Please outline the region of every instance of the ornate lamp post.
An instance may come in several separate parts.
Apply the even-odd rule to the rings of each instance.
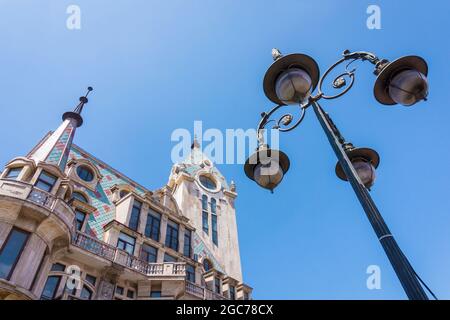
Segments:
[[[383,219],[370,195],[369,191],[375,180],[375,172],[380,160],[378,153],[370,148],[356,148],[344,139],[328,114],[324,112],[318,102],[322,99],[329,100],[338,98],[348,92],[354,83],[356,69],[348,69],[354,61],[368,61],[375,66],[374,74],[377,76],[374,87],[374,93],[376,100],[385,105],[401,104],[405,106],[410,106],[422,100],[426,100],[428,93],[427,73],[428,69],[426,62],[418,56],[406,56],[391,62],[384,59],[380,59],[370,52],[356,52],[344,51],[343,57],[330,67],[323,76],[319,78],[319,67],[311,57],[303,54],[291,54],[283,56],[278,49],[272,49],[274,61],[265,74],[263,85],[266,96],[277,105],[267,113],[263,113],[258,126],[258,136],[261,137],[261,132],[269,122],[275,121],[275,128],[282,132],[291,131],[301,123],[308,108],[312,107],[338,159],[336,174],[342,180],[349,181],[367,216],[409,299],[420,300],[428,299],[417,275],[398,245]],[[261,141],[257,151],[247,159],[244,169],[247,176],[258,183],[262,187],[272,191],[281,181],[289,168],[289,158],[281,151],[271,149]],[[345,71],[333,79],[333,87],[340,91],[335,95],[326,95],[322,90],[324,79],[338,66],[346,62]],[[276,120],[271,120],[272,114],[287,105],[297,105],[301,114],[294,123],[292,114],[284,114]],[[317,94],[313,93],[317,86]]]

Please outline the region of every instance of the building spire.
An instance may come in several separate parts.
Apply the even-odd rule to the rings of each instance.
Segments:
[[[55,131],[48,135],[29,153],[27,157],[33,160],[37,164],[40,162],[56,165],[64,172],[67,161],[76,129],[82,125],[83,121],[81,114],[84,106],[88,101],[87,96],[93,89],[89,86],[86,95],[79,98],[79,103],[73,111],[65,112],[62,117],[63,122]]]
[[[198,148],[200,148],[200,145],[197,139],[197,135],[194,135],[194,139],[191,145],[191,149]]]
[[[90,85],[87,89],[87,93],[83,96],[79,98],[79,103],[75,108],[73,111],[65,112],[62,117],[63,121],[67,119],[73,119],[77,122],[77,127],[79,127],[83,124],[83,120],[81,116],[82,111],[85,104],[89,102],[87,97],[89,94],[93,89]]]

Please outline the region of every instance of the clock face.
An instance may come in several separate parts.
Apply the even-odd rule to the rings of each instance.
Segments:
[[[206,188],[211,190],[215,190],[217,188],[217,184],[216,183],[213,179],[208,176],[204,175],[201,175],[199,178],[199,180],[202,186]]]

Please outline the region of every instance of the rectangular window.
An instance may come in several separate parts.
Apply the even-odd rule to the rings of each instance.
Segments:
[[[230,296],[230,300],[234,300],[236,299],[235,292],[235,288],[234,286],[230,286],[229,291]]]
[[[147,217],[145,232],[145,236],[152,239],[159,242],[160,234],[161,215],[155,212],[151,211],[150,212]]]
[[[65,265],[64,265],[60,263],[54,263],[51,268],[51,271],[55,271],[64,272],[65,268]]]
[[[194,283],[195,283],[195,270],[194,266],[190,265],[191,264],[186,264],[186,279],[191,282]]]
[[[217,294],[221,294],[221,282],[220,278],[216,277],[215,278],[214,283],[215,287],[215,291]]]
[[[36,187],[47,192],[50,192],[55,184],[57,179],[56,177],[44,171],[42,171],[39,176],[35,184]]]
[[[135,254],[134,253],[135,243],[136,239],[126,234],[121,232],[119,235],[117,246],[117,248],[118,248],[127,252],[131,255]]]
[[[92,296],[92,292],[87,286],[83,286],[80,294],[80,298],[86,300],[91,300]]]
[[[145,244],[142,245],[141,254],[141,259],[149,263],[156,263],[157,261],[157,255],[158,249],[152,246]]]
[[[123,295],[124,293],[124,288],[119,286],[117,286],[115,292],[117,295]]]
[[[164,256],[164,262],[167,263],[173,263],[177,262],[177,258],[166,253]]]
[[[127,290],[127,298],[134,299],[134,291],[132,290]]]
[[[151,291],[150,296],[150,297],[155,298],[160,298],[161,296],[161,291]]]
[[[244,292],[244,300],[250,300],[249,293],[248,292]]]
[[[9,280],[16,265],[25,246],[29,233],[15,228],[13,228],[9,234],[3,246],[0,251],[0,278],[3,278]]]
[[[77,231],[81,231],[86,217],[86,215],[85,213],[78,210],[75,210],[76,218],[76,229]]]
[[[41,300],[50,300],[54,299],[57,292],[57,290],[59,286],[61,278],[60,276],[50,276],[48,277],[41,295]]]
[[[24,168],[22,167],[18,167],[16,168],[12,168],[8,170],[8,174],[7,174],[6,178],[11,179],[17,179],[17,178],[22,170]]]
[[[191,232],[192,231],[185,229],[184,238],[184,245],[183,252],[185,256],[190,257],[191,257],[192,250],[191,247]]]
[[[202,198],[202,228],[205,233],[209,234],[209,224],[208,205],[208,197],[205,195],[203,195]]]
[[[85,280],[93,286],[95,287],[96,281],[96,277],[95,277],[91,275],[87,274],[85,278]]]
[[[166,233],[165,245],[170,248],[176,251],[178,251],[178,231],[179,227],[178,224],[168,219]]]
[[[216,214],[212,214],[211,216],[212,228],[212,238],[213,242],[217,247],[218,245],[218,233],[217,220],[217,216]]]
[[[202,228],[204,232],[208,234],[209,232],[209,225],[208,212],[206,211],[202,211]]]
[[[138,228],[140,216],[140,212],[142,207],[142,203],[139,201],[135,200],[132,207],[131,214],[129,222],[129,226],[131,229],[136,231]]]

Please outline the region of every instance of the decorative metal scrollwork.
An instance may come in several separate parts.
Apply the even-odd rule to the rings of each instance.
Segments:
[[[321,99],[335,99],[344,95],[352,88],[355,80],[355,74],[356,68],[351,69],[349,68],[352,63],[356,61],[368,61],[375,65],[381,60],[372,53],[362,51],[352,52],[348,50],[343,52],[343,57],[336,62],[323,74],[318,83],[318,87],[317,94],[310,97],[308,102],[293,106],[300,109],[300,117],[293,123],[294,117],[291,113],[285,113],[276,120],[270,119],[274,113],[283,107],[290,107],[285,105],[278,105],[273,108],[268,113],[264,112],[261,114],[262,118],[258,126],[258,137],[261,138],[261,130],[265,129],[266,125],[271,122],[275,123],[273,128],[283,132],[290,131],[294,129],[301,123],[305,116],[305,111],[312,101],[317,101]],[[334,89],[341,91],[333,95],[325,95],[323,89],[324,81],[333,70],[343,62],[347,62],[344,72],[335,77],[331,84]]]
[[[278,105],[273,108],[270,112],[266,113],[265,112],[261,114],[262,118],[258,126],[258,136],[261,130],[265,129],[266,125],[271,122],[275,123],[273,129],[276,129],[282,132],[290,131],[294,129],[301,123],[304,118],[305,114],[305,110],[309,103],[308,104],[292,106],[300,109],[300,114],[297,120],[293,124],[294,117],[292,113],[286,113],[280,116],[277,120],[273,119],[270,119],[274,113],[283,107],[290,107],[285,105]]]

